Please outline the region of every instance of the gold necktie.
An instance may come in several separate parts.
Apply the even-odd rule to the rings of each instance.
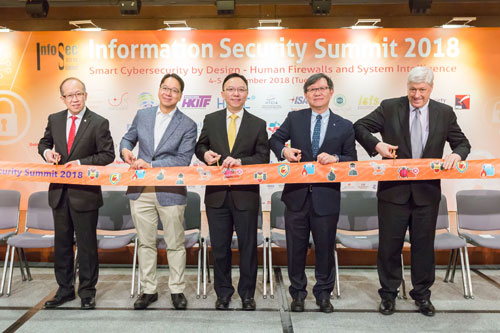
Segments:
[[[228,129],[227,133],[228,137],[229,148],[230,150],[231,151],[234,145],[236,137],[236,120],[238,117],[238,115],[232,114],[231,113],[230,118],[231,118]]]

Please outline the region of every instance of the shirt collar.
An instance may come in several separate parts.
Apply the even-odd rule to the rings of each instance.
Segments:
[[[325,112],[321,113],[322,119],[323,121],[323,119],[327,119],[329,117],[330,113],[330,109],[326,110]],[[314,111],[311,108],[312,113],[311,115],[315,120],[317,115],[319,115],[321,114]]]
[[[87,108],[86,107],[85,105],[84,108],[76,115],[75,116],[79,119],[81,120],[83,117],[85,113]],[[67,119],[70,119],[73,115],[68,109],[67,114]]]
[[[241,119],[243,115],[243,109],[242,109],[237,112],[234,113],[230,112],[226,107],[226,117],[227,119],[230,118],[231,114],[235,114],[237,115],[239,119]]]
[[[158,105],[156,113],[157,117],[158,115],[168,117],[172,117],[177,110],[177,107],[172,111],[169,113],[163,113]]]
[[[419,108],[418,108],[421,112],[422,113],[426,113],[428,111],[428,107],[430,99],[429,100],[423,107]],[[412,105],[411,104],[409,101],[409,105],[410,113],[414,111],[416,109],[418,109]]]

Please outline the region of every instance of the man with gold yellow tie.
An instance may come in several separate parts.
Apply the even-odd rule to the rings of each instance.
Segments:
[[[254,297],[257,273],[257,226],[259,206],[259,185],[236,185],[232,186],[206,186],[205,202],[214,262],[214,287],[217,297],[215,308],[219,310],[227,310],[234,291],[231,278],[231,245],[233,230],[236,231],[240,255],[240,277],[238,285],[238,293],[241,298],[243,310],[255,310],[255,304]],[[227,108],[209,114],[205,117],[203,127],[195,149],[196,157],[208,165],[220,165],[229,177],[242,165],[269,163],[269,155],[268,138],[265,121],[249,113],[244,107],[248,94],[248,83],[244,76],[233,72],[224,79],[221,94],[226,103]]]

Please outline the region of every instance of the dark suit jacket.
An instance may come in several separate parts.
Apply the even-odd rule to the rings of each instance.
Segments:
[[[241,159],[242,165],[259,164],[265,164],[269,163],[269,154],[268,137],[266,129],[266,122],[244,110],[242,119],[232,151],[229,151],[229,146],[227,136],[226,108],[209,114],[205,117],[203,127],[199,138],[195,148],[195,153],[198,159],[204,162],[204,155],[206,151],[211,150],[221,155],[220,162],[221,164],[228,155],[237,159]],[[238,210],[251,210],[258,209],[259,203],[259,185],[234,185],[230,187],[234,204]],[[205,204],[210,207],[217,208],[221,207],[224,202],[228,186],[207,186],[205,196]]]
[[[398,146],[397,153],[397,159],[412,159],[409,120],[410,113],[408,96],[397,98],[382,101],[378,108],[363,118],[359,119],[354,126],[357,140],[371,156],[377,155],[375,148],[379,140],[370,133],[381,133],[383,142]],[[470,151],[471,146],[458,125],[456,116],[451,107],[445,104],[429,99],[429,135],[424,149],[422,158],[442,158],[444,146],[448,140],[453,152],[461,156],[462,160],[465,160]],[[427,181],[391,181],[379,182],[377,195],[379,199],[398,204],[406,203],[412,194],[417,205],[426,205],[438,203],[441,195],[440,180],[429,180]]]
[[[283,160],[280,153],[289,139],[292,147],[301,150],[301,162],[314,161],[312,152],[311,133],[311,117],[312,111],[310,108],[297,111],[290,112],[285,120],[278,130],[273,134],[269,141],[272,150],[279,160]],[[351,122],[330,111],[326,112],[330,112],[328,125],[323,143],[319,149],[318,154],[325,152],[332,155],[337,154],[340,162],[351,161],[357,160],[357,156],[355,145],[353,126]],[[340,206],[340,183],[314,183],[312,195],[314,211],[321,216],[338,214]],[[282,200],[285,204],[287,208],[293,211],[300,211],[304,205],[309,189],[309,184],[286,184],[283,191]]]
[[[80,160],[81,165],[106,165],[113,162],[115,157],[113,141],[109,129],[109,124],[108,120],[93,112],[87,108],[78,128],[71,151],[68,156],[66,134],[67,114],[66,110],[48,116],[48,123],[44,135],[40,140],[38,146],[39,154],[43,156],[44,150],[54,148],[61,156],[60,164],[75,160]],[[64,187],[67,187],[67,191],[71,206],[75,209],[81,211],[88,211],[96,209],[103,205],[101,190],[101,186],[94,186],[63,184],[59,184],[51,183],[49,187],[49,204],[53,209],[58,206]]]

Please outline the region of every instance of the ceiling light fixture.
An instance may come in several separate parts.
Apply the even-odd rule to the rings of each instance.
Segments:
[[[381,22],[381,19],[379,18],[376,18],[372,19],[358,19],[356,23],[352,26],[347,28],[354,29],[375,29],[382,28],[381,26],[377,26],[376,24]]]
[[[194,30],[194,28],[188,26],[186,20],[181,20],[179,21],[164,21],[163,23],[168,26],[167,27],[159,30],[179,31],[185,31]]]
[[[259,20],[259,26],[253,29],[264,30],[275,30],[286,29],[286,28],[281,26],[281,19],[263,19]]]
[[[469,23],[476,20],[476,17],[452,17],[454,18],[440,27],[445,28],[467,28],[474,27],[467,24]],[[454,22],[462,22],[462,24],[452,23]]]
[[[69,24],[77,27],[74,29],[70,29],[73,31],[100,31],[105,30],[99,27],[90,20],[82,20],[78,21],[69,21]]]

